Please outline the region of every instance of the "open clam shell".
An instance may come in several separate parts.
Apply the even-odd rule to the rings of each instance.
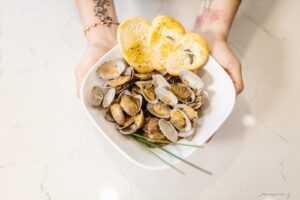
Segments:
[[[119,126],[117,127],[121,133],[126,135],[131,134],[132,134],[142,127],[144,124],[144,115],[142,111],[139,114],[134,117],[131,117],[129,122],[127,124],[125,121],[126,126]]]
[[[161,87],[157,87],[156,89],[155,87],[155,93],[158,99],[165,103],[169,105],[174,106],[178,103],[178,100],[176,96],[170,91],[165,88]]]
[[[148,103],[147,105],[147,109],[150,113],[159,118],[169,118],[170,116],[170,112],[171,110],[168,105],[162,102],[157,102],[159,103],[153,104]]]
[[[128,117],[124,120],[126,121],[122,124],[117,124],[116,128],[117,126],[117,129],[121,130],[119,129],[123,129],[129,126],[133,123],[134,123],[135,120],[134,117]]]
[[[113,79],[119,77],[123,72],[126,67],[126,63],[121,59],[117,59],[115,60],[111,60],[106,62],[99,66],[97,70],[97,74],[100,78],[105,79]]]
[[[157,95],[156,97],[155,91],[155,87],[152,81],[139,81],[135,83],[140,89],[143,96],[148,102],[153,104],[158,102]]]
[[[113,118],[116,123],[120,125],[124,124],[126,120],[125,117],[124,113],[120,105],[121,104],[115,103],[110,106],[110,111]]]
[[[127,114],[131,116],[134,116],[139,112],[140,104],[137,104],[137,103],[131,95],[123,94],[120,98],[120,105],[125,112]]]
[[[110,88],[106,93],[103,100],[103,107],[105,108],[107,107],[114,101],[116,93],[116,89],[114,88]]]
[[[173,142],[179,141],[178,140],[178,133],[172,124],[168,121],[164,119],[160,119],[158,122],[159,127],[161,131],[167,139]]]
[[[131,76],[129,75],[123,75],[125,76],[120,76],[114,79],[109,80],[105,83],[104,87],[107,88],[114,88],[119,87],[123,85],[129,81],[131,80]]]
[[[171,110],[170,115],[170,121],[176,129],[182,132],[190,131],[192,126],[191,127],[191,122],[189,118],[182,110],[175,108]]]
[[[179,75],[183,83],[187,85],[192,88],[197,89],[202,89],[204,85],[204,83],[202,79],[196,74],[188,70],[183,70],[179,72]]]
[[[179,132],[178,135],[179,137],[186,138],[190,137],[194,135],[196,130],[196,122],[195,120],[190,123],[192,123],[192,127],[189,131]]]
[[[194,120],[198,118],[198,112],[196,110],[189,106],[185,104],[178,104],[174,107],[177,108],[182,110],[182,111],[186,113],[190,120]]]
[[[194,102],[195,98],[195,94],[193,90],[188,86],[182,83],[175,83],[171,84],[171,90],[175,95],[178,99],[180,101],[185,103],[189,103]]]

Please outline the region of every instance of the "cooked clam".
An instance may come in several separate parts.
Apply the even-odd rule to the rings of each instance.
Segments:
[[[115,79],[112,79],[106,82],[105,87],[110,88],[118,87],[121,86],[126,83],[131,79],[131,76],[125,75],[124,76],[120,76]]]
[[[115,103],[110,106],[110,111],[113,118],[116,123],[121,125],[125,123],[125,116],[123,111],[120,105],[121,104]]]
[[[148,103],[147,106],[148,111],[155,116],[161,118],[169,118],[170,116],[170,111],[171,111],[168,105],[162,102],[157,102],[159,103],[153,104]]]
[[[192,102],[195,100],[195,94],[193,90],[191,89],[186,85],[182,83],[173,83],[171,86],[171,91],[175,94],[178,99],[179,100],[185,103]]]
[[[120,105],[125,112],[127,114],[131,116],[132,116],[136,115],[139,111],[139,106],[131,95],[123,94],[120,99]]]
[[[118,125],[117,128],[122,134],[132,134],[137,131],[137,130],[143,126],[144,122],[144,116],[142,110],[139,114],[134,117],[131,117],[125,121],[124,125]]]
[[[170,113],[170,121],[176,129],[180,131],[181,132],[185,132],[190,130],[191,128],[191,123],[187,115],[182,111],[180,109],[174,108]]]
[[[129,126],[133,123],[134,123],[135,119],[134,117],[127,117],[129,118],[125,118],[125,122],[123,124],[119,124],[115,127],[118,127],[116,128],[120,130],[121,129],[127,128]]]
[[[182,110],[182,111],[186,113],[190,120],[194,120],[198,118],[198,112],[196,111],[191,107],[187,105],[183,104],[177,104],[175,107]]]
[[[92,87],[89,92],[88,97],[89,103],[93,106],[100,106],[102,102],[103,98],[103,94],[101,89],[100,87],[95,85],[95,86]]]
[[[133,122],[131,125],[125,128],[119,130],[120,132],[121,133],[125,135],[127,135],[135,133],[138,128],[137,127]]]
[[[139,114],[135,116],[134,124],[136,125],[137,129],[141,128],[144,124],[144,115],[143,111],[139,111],[141,112]]]
[[[161,119],[158,121],[159,127],[161,131],[167,139],[173,142],[176,142],[178,139],[178,133],[172,124],[168,121],[164,119]]]
[[[165,88],[161,87],[157,87],[156,89],[155,87],[155,93],[158,99],[165,103],[169,105],[174,106],[178,103],[178,100],[176,96],[170,91]]]
[[[110,88],[106,93],[103,100],[103,107],[105,108],[109,106],[113,101],[115,97],[116,93],[116,92],[115,88]]]
[[[204,84],[201,78],[196,74],[188,70],[184,70],[180,71],[179,75],[183,83],[187,85],[192,88],[197,89],[202,89]]]
[[[155,93],[155,87],[153,83],[151,82],[153,81],[138,81],[140,82],[136,82],[136,84],[139,88],[140,86],[141,92],[142,94],[147,101],[151,103],[156,103],[158,101]]]
[[[149,73],[140,73],[136,71],[122,59],[116,59],[104,63],[97,68],[97,76],[104,80],[105,82],[102,88],[98,86],[93,86],[90,90],[88,96],[89,103],[93,106],[98,106],[102,105],[104,108],[104,118],[109,121],[115,123],[117,130],[121,133],[126,135],[135,133],[142,134],[146,137],[153,140],[167,140],[175,142],[181,138],[189,139],[195,134],[196,124],[202,105],[207,100],[207,93],[202,90],[203,86],[203,81],[196,73],[186,70],[180,71],[179,76],[173,76],[164,71],[153,71]],[[106,93],[101,92],[103,88]]]
[[[117,60],[113,60],[106,62],[99,66],[97,70],[97,74],[100,78],[105,79],[112,79],[116,78],[120,76],[124,70],[126,66],[125,62],[121,59],[115,59]]]
[[[138,94],[136,95],[135,96],[134,94],[133,99],[138,106],[138,110],[140,111],[142,106],[143,100],[143,99],[142,95]]]

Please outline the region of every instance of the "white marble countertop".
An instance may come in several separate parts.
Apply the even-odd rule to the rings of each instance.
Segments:
[[[300,158],[299,154],[300,136],[298,131],[300,107],[296,104],[300,98],[299,55],[300,31],[299,21],[300,15],[299,10],[300,4],[298,0],[281,1],[277,0],[245,0],[234,23],[229,44],[241,59],[244,68],[245,90],[238,98],[233,113],[206,148],[195,153],[189,160],[214,171],[214,176],[208,177],[182,164],[178,166],[188,173],[183,176],[169,169],[161,171],[150,171],[142,169],[129,162],[112,147],[96,130],[83,112],[80,103],[75,94],[74,69],[85,47],[85,43],[74,0],[57,1],[40,1],[32,0],[24,1],[13,0],[0,2],[0,199],[32,200],[39,199],[63,200],[67,199],[106,200],[194,199],[223,200],[300,200]],[[191,2],[188,15],[183,13],[185,1],[173,0],[164,1],[152,0],[146,8],[153,7],[156,13],[175,15],[190,29],[198,1]],[[150,18],[155,14],[138,9],[140,5],[131,2],[131,6],[122,5],[123,1],[119,0],[117,7],[132,12],[136,10]]]

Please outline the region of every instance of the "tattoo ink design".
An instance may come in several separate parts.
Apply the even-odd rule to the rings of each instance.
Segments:
[[[209,24],[219,23],[223,20],[221,20],[222,15],[222,11],[217,9],[211,9],[212,1],[214,0],[202,0],[201,5],[202,3],[200,14],[201,12],[201,14],[197,16],[194,29],[198,29],[200,28],[204,25]]]
[[[113,24],[114,24],[118,23],[110,16],[109,16],[107,7],[111,6],[111,1],[109,0],[94,0],[95,6],[94,5],[94,10],[95,16],[99,18],[101,22],[102,22],[108,26],[109,27]]]

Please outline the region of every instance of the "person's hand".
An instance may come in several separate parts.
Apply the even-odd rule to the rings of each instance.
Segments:
[[[115,28],[112,33],[108,33],[110,34],[95,31],[88,35],[88,46],[86,50],[82,56],[76,68],[75,73],[77,84],[77,94],[79,98],[80,96],[80,89],[82,81],[84,77],[91,67],[106,53],[113,47],[116,45]],[[104,40],[101,38],[105,38]]]
[[[205,35],[203,36],[207,39],[210,51],[210,53],[217,61],[227,72],[231,78],[235,87],[236,93],[238,94],[242,92],[244,88],[243,80],[242,77],[241,64],[239,60],[235,55],[233,51],[229,48],[227,41],[224,38],[220,37],[216,37],[209,35]]]

